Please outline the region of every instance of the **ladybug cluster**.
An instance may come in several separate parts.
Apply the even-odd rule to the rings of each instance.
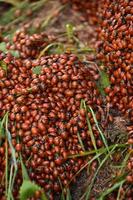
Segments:
[[[127,177],[127,182],[133,184],[133,158],[132,154],[133,136],[133,64],[133,51],[132,53],[133,45],[133,2],[129,0],[128,1],[124,0],[118,0],[116,1],[108,0],[103,1],[104,5],[102,16],[103,19],[101,25],[101,30],[99,36],[101,40],[101,45],[100,43],[99,49],[98,58],[103,61],[104,64],[109,75],[110,81],[111,86],[106,88],[105,91],[107,95],[106,99],[110,106],[120,111],[122,115],[126,117],[129,121],[128,126],[127,124],[128,137],[129,151],[131,156],[128,163],[127,168],[129,169],[129,173]]]
[[[81,154],[83,151],[93,149],[93,145],[91,139],[91,135],[87,125],[86,118],[87,117],[91,124],[93,133],[95,137],[97,148],[100,148],[103,144],[91,113],[82,108],[80,110],[81,102],[84,99],[85,104],[92,107],[96,115],[97,120],[101,122],[102,98],[98,90],[97,90],[95,81],[98,77],[98,73],[96,69],[89,68],[88,66],[79,61],[78,57],[72,54],[65,53],[67,54],[44,56],[36,59],[39,50],[35,51],[34,45],[29,45],[27,41],[28,36],[22,32],[17,32],[13,39],[15,49],[19,50],[20,56],[19,58],[14,57],[10,54],[0,53],[0,60],[1,64],[0,71],[0,117],[2,118],[7,111],[9,114],[9,123],[8,128],[11,134],[12,139],[12,143],[16,151],[16,157],[20,151],[21,152],[24,163],[28,171],[30,178],[42,187],[49,196],[50,200],[54,198],[54,192],[61,192],[60,180],[64,188],[69,185],[75,174],[82,168],[86,161],[82,158],[72,158],[72,155]],[[0,148],[0,158],[1,162],[0,169],[1,178],[3,177],[5,166],[5,142],[3,141]],[[17,176],[14,192],[16,199],[22,180],[21,171]],[[33,36],[28,37],[33,39],[31,43],[36,44],[36,39],[41,38],[41,34],[40,36]],[[4,196],[4,190],[1,185],[0,192],[0,197]],[[12,45],[8,44],[8,48],[12,50]],[[8,68],[6,70],[2,68],[3,64]],[[23,47],[23,40],[26,45],[25,50]],[[32,54],[28,53],[34,51],[34,59]],[[27,53],[24,51],[30,46]],[[40,43],[44,46],[44,41]],[[34,72],[39,69],[39,72]]]
[[[37,58],[35,57],[39,56],[40,51],[47,45],[48,45],[48,38],[46,34],[45,33],[37,34],[36,33],[31,35],[29,35],[25,29],[26,28],[22,28],[22,30],[18,30],[15,34],[14,38],[13,39],[13,44],[7,43],[7,49],[14,50],[18,50],[20,54],[20,57],[25,58],[23,59],[30,58]]]
[[[97,57],[104,65],[107,72],[109,76],[110,82],[110,87],[105,88],[105,93],[107,94],[106,99],[108,105],[112,108],[120,111],[121,115],[125,117],[129,121],[127,125],[128,136],[129,152],[132,151],[133,139],[133,77],[133,51],[132,53],[133,45],[133,2],[130,0],[109,0],[91,1],[85,1],[87,0],[82,1],[76,0],[71,1],[63,0],[72,4],[73,9],[83,12],[86,21],[90,22],[91,19],[94,22],[100,22],[100,26],[98,29],[98,37],[100,41],[98,45],[98,52]],[[129,169],[129,173],[126,180],[130,183],[133,183],[133,159],[132,152],[127,167]],[[90,17],[94,15],[94,20]],[[91,12],[91,16],[89,14]]]

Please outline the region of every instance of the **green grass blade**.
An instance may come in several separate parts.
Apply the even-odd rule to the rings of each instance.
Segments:
[[[30,180],[27,170],[23,162],[21,154],[20,155],[20,160],[22,171],[23,182],[25,180]]]
[[[107,149],[107,150],[109,154],[109,151],[108,144],[104,135],[99,127],[96,117],[92,108],[89,106],[89,108],[93,117],[94,121],[99,132],[104,144]]]
[[[59,177],[58,179],[61,189],[62,193],[61,191],[61,197],[60,198],[61,200],[65,200],[64,189],[61,181]]]
[[[94,148],[96,152],[97,155],[98,153],[98,151],[95,138],[92,130],[91,124],[89,118],[87,114],[87,107],[85,102],[86,101],[82,99],[81,102],[80,107],[84,109],[85,109],[86,113],[86,119],[88,127],[88,129],[90,133],[91,140]],[[98,159],[99,164],[100,164],[100,160],[98,156],[97,160]]]
[[[13,169],[13,164],[11,164],[10,172],[9,179],[8,192],[7,199],[11,199],[12,195],[12,191],[11,187],[12,183]]]
[[[84,169],[89,165],[95,160],[97,160],[97,158],[101,156],[103,154],[107,153],[107,149],[105,147],[103,150],[98,153],[100,154],[97,154],[83,166],[71,179],[66,187],[67,188],[75,177]],[[127,146],[127,144],[116,144],[116,145],[112,145],[109,147],[110,151],[111,152],[114,147],[115,146],[115,148],[125,148],[123,147]]]
[[[87,156],[93,154],[97,153],[96,152],[96,150],[92,150],[90,151],[86,151],[80,154],[70,155],[69,154],[68,158],[73,158]],[[105,148],[107,151],[106,147],[102,147],[98,149],[98,153],[100,153],[105,152]],[[129,144],[117,144],[117,148],[124,148]],[[109,150],[111,150],[114,146],[114,144],[109,146]],[[120,169],[120,166],[119,167]]]
[[[124,182],[121,182],[121,183],[118,190],[117,199],[115,200],[120,200],[120,192],[122,188]]]
[[[85,194],[86,198],[85,196],[85,200],[88,200],[90,197],[90,193],[92,188],[97,175],[98,175],[99,170],[100,170],[103,165],[107,160],[112,153],[113,153],[117,146],[118,145],[114,145],[114,146],[110,152],[110,154],[109,152],[101,162],[96,171],[94,175],[88,188],[87,187],[87,192]]]
[[[6,161],[5,174],[5,194],[7,198],[8,195],[8,147],[7,138],[6,140],[6,148],[5,155]]]
[[[40,53],[38,58],[41,58],[39,57],[44,56],[47,51],[51,48],[55,46],[57,46],[61,44],[57,42],[53,42],[55,43],[51,43],[44,48]]]
[[[129,152],[124,159],[121,166],[120,171],[121,169],[121,174],[123,174],[125,170],[127,162],[130,156],[130,152]],[[116,200],[120,200],[120,192],[123,185],[123,181],[120,186],[118,191],[117,198]]]
[[[68,185],[69,185],[76,176],[84,169],[89,165],[95,160],[99,157],[104,153],[106,152],[106,148],[105,151],[101,152],[102,153],[97,154],[83,166],[72,178],[69,182]]]
[[[77,132],[78,139],[83,151],[85,151],[85,148],[82,140],[80,136],[79,132]]]
[[[12,178],[11,188],[12,190],[15,182],[15,180],[17,173],[17,169],[14,169],[13,177]]]
[[[90,134],[91,140],[93,145],[96,152],[96,154],[98,154],[98,150],[96,144],[96,142],[92,129],[89,119],[89,118],[90,117],[86,116],[87,123]],[[98,161],[100,164],[100,160],[98,156]]]
[[[96,200],[104,200],[105,197],[112,192],[118,188],[122,185],[124,184],[125,180],[121,180],[121,181],[116,183],[110,188],[103,192],[102,195]]]
[[[17,163],[15,154],[15,150],[12,144],[11,139],[11,135],[8,129],[8,111],[5,116],[5,126],[7,139],[11,150],[11,160],[12,158],[11,162],[12,162],[11,166],[9,179],[8,192],[8,199],[12,198],[11,199],[13,200],[14,198],[13,199],[12,189],[14,184],[15,178],[17,172],[18,166],[17,168]],[[13,169],[14,167],[14,171],[13,173]]]
[[[71,194],[69,188],[67,189],[66,200],[72,200]]]
[[[11,149],[12,160],[15,168],[17,169],[17,163],[15,154],[15,150],[12,144],[11,139],[11,135],[8,129],[8,113],[6,113],[6,117],[5,126],[7,137],[9,145]]]

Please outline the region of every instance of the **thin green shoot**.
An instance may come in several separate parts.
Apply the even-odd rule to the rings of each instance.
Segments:
[[[98,153],[100,154],[97,154],[83,166],[71,179],[68,184],[69,185],[76,176],[84,169],[95,160],[103,154],[106,153],[107,149],[105,148],[100,152]],[[110,148],[110,149],[114,147],[114,146],[113,144]],[[117,146],[118,148],[118,145]]]
[[[98,160],[96,159],[102,155],[102,154],[106,154],[107,150],[105,147],[100,149],[102,150],[98,153],[100,154],[97,154],[83,166],[79,171],[75,174],[74,175],[69,182],[66,187],[66,190],[70,184],[76,176],[78,176],[79,173],[83,170],[95,160]],[[110,153],[111,152],[113,151],[111,150],[115,148],[113,147],[118,148],[126,148],[124,147],[128,145],[126,144],[115,144],[117,145],[113,145],[109,146]],[[81,156],[83,155],[75,155],[77,156]],[[85,155],[84,156],[86,156],[86,153],[84,153]],[[89,152],[87,152],[88,154],[89,156]]]
[[[19,155],[22,171],[23,182],[25,180],[30,180],[27,170],[23,162],[21,152]]]
[[[68,39],[69,42],[73,40],[74,34],[74,26],[72,24],[68,23],[67,25],[66,23],[66,32]]]
[[[11,139],[11,135],[8,129],[8,111],[5,115],[5,125],[6,135],[9,145],[9,146],[11,150],[11,161],[12,165],[11,163],[10,173],[9,180],[8,191],[7,196],[9,200],[10,198],[13,199],[12,191],[15,179],[16,173],[17,175],[17,170],[18,170],[16,158],[15,154],[15,150],[12,144]],[[8,173],[7,170],[6,173]]]
[[[120,196],[122,187],[124,182],[121,182],[121,183],[118,190],[117,199],[115,200],[120,200]]]
[[[70,190],[71,189],[67,188],[66,195],[66,200],[72,200],[71,193],[70,194]]]
[[[114,145],[114,146],[110,152],[110,153],[107,154],[103,160],[101,160],[101,162],[96,171],[92,179],[90,185],[89,183],[89,187],[88,187],[86,192],[85,193],[81,198],[81,200],[84,196],[85,198],[85,200],[88,200],[90,196],[90,193],[94,184],[96,177],[97,176],[99,171],[103,165],[114,151],[116,149],[117,145]]]
[[[77,132],[78,139],[83,151],[85,152],[85,148],[82,140],[79,132]]]
[[[104,144],[107,149],[108,153],[111,153],[109,151],[108,144],[104,135],[99,127],[98,122],[94,113],[93,109],[89,106],[89,110],[90,110],[92,115],[97,128],[99,132]]]
[[[126,181],[125,178],[126,174],[125,176],[124,172],[126,165],[128,159],[130,155],[130,154],[131,153],[127,154],[123,162],[122,161],[121,170],[121,174],[122,174],[119,178],[118,176],[117,182],[115,179],[116,182],[112,187],[108,189],[103,192],[102,193],[98,199],[98,200],[102,200],[106,197],[105,196],[112,192],[118,188],[117,200],[120,200],[120,191],[122,187],[122,186],[125,182]]]
[[[71,179],[67,185],[66,188],[67,188],[76,176],[84,169],[89,165],[95,160],[103,154],[104,153],[100,153],[95,156],[82,167]]]
[[[11,189],[13,189],[15,181],[15,179],[17,174],[17,170],[15,169],[13,174],[11,186]]]
[[[93,154],[97,153],[96,152],[96,150],[92,150],[90,151],[86,151],[79,154],[71,155],[68,156],[68,158],[73,158],[87,156]],[[117,148],[124,148],[129,145],[127,144],[117,144]],[[105,152],[106,147],[102,147],[98,149],[98,153]],[[109,150],[111,150],[114,146],[114,144],[109,146]],[[122,166],[116,166],[120,168]]]
[[[13,199],[11,198],[12,196],[12,188],[11,187],[12,183],[13,171],[13,166],[14,168],[13,164],[11,164],[10,171],[9,179],[9,183],[8,190],[7,199],[11,199],[9,198]]]
[[[17,163],[15,154],[15,150],[12,144],[11,139],[11,135],[8,129],[8,113],[7,111],[6,116],[5,127],[8,141],[9,145],[11,149],[12,159],[15,169],[17,169]]]
[[[96,150],[96,154],[98,154],[98,151],[96,143],[95,137],[92,130],[91,124],[89,118],[87,114],[87,110],[88,112],[87,107],[85,102],[82,98],[81,102],[81,106],[84,110],[85,108],[86,114],[86,119],[88,127],[89,132],[90,134],[91,140],[95,150]],[[98,156],[97,160],[98,158],[99,165],[100,163],[100,159]]]
[[[44,56],[47,51],[51,48],[55,46],[59,46],[61,44],[57,42],[53,42],[55,43],[51,43],[44,48],[40,53],[38,58],[41,58],[39,57]]]
[[[5,114],[2,120],[0,125],[0,129],[4,129],[4,125],[6,121],[6,115],[8,114]]]
[[[6,138],[6,136],[4,126],[5,121],[6,117],[6,115],[4,115],[4,116],[0,122],[0,146],[2,142],[2,139]]]
[[[122,195],[120,200],[125,200],[126,197],[125,197],[127,193],[132,187],[132,185],[128,185],[130,186],[125,189],[127,190],[125,190],[123,195]],[[123,183],[122,184],[123,186]]]
[[[64,189],[61,181],[59,177],[58,180],[62,191],[61,196],[61,200],[65,200],[65,196],[64,193],[65,187]]]
[[[127,162],[130,156],[130,152],[129,152],[124,159],[121,165],[120,171],[122,175],[123,174],[125,170]],[[120,186],[118,191],[117,198],[116,200],[120,200],[120,192],[123,185],[123,181]]]
[[[6,146],[5,155],[6,160],[5,173],[5,194],[7,198],[8,194],[8,145],[7,138],[5,142]]]
[[[126,180],[124,180],[126,179],[122,180],[118,182],[108,189],[104,191],[101,195],[97,200],[104,200],[105,197],[112,192],[118,188],[125,183]]]
[[[11,141],[11,137],[10,133],[8,129],[8,111],[4,116],[1,122],[1,128],[4,132],[5,136],[5,148],[6,146],[5,153],[6,164],[5,169],[5,197],[6,195],[7,199],[9,199],[13,200],[14,199],[13,197],[12,190],[14,183],[15,178],[17,171],[17,164],[15,155],[15,151],[12,145]],[[9,170],[9,165],[8,148],[8,144],[11,150],[11,165]],[[9,173],[10,171],[10,175]]]

